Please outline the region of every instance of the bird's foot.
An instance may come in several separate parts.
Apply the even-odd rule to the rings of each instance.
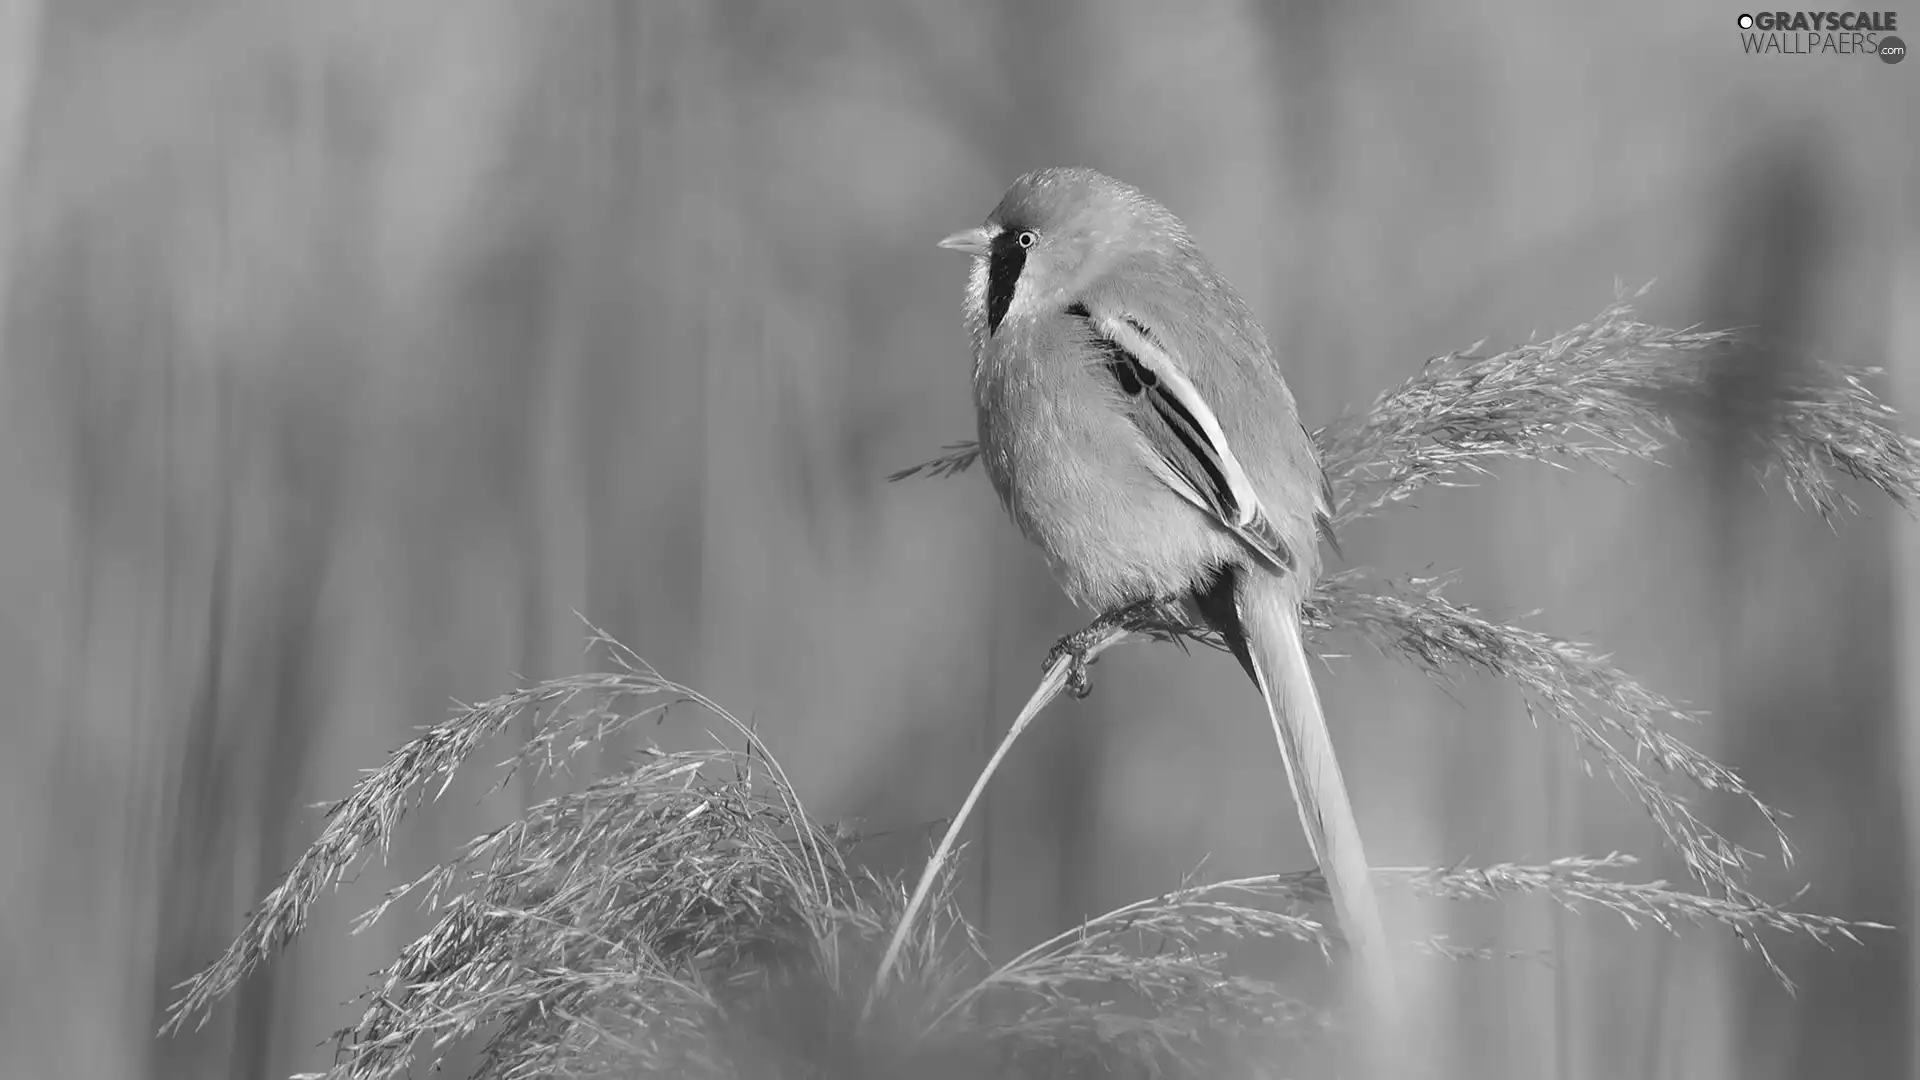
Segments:
[[[1088,655],[1093,635],[1089,635],[1088,628],[1075,633],[1064,636],[1051,648],[1042,669],[1050,671],[1063,655],[1071,658],[1065,688],[1077,699],[1083,699],[1091,693],[1089,666],[1094,659]]]
[[[1050,670],[1063,656],[1072,658],[1065,687],[1077,699],[1083,699],[1091,693],[1089,666],[1097,660],[1097,651],[1118,634],[1135,631],[1160,613],[1164,602],[1157,600],[1145,600],[1124,605],[1102,614],[1082,629],[1061,638],[1048,653],[1042,670]]]

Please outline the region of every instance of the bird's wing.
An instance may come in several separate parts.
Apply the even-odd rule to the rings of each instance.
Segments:
[[[1153,447],[1148,467],[1176,493],[1216,519],[1277,570],[1292,571],[1295,566],[1294,554],[1273,524],[1227,440],[1212,408],[1143,322],[1121,311],[1093,311],[1078,303],[1067,312],[1086,321],[1107,368],[1129,406],[1129,415]]]

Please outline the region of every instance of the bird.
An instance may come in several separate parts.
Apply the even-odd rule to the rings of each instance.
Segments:
[[[982,225],[949,235],[938,246],[972,256],[964,310],[972,345],[979,457],[1002,504],[1022,534],[1037,546],[1069,599],[1106,617],[1171,604],[1221,636],[1265,702],[1309,847],[1326,883],[1363,999],[1387,1009],[1394,992],[1387,945],[1362,841],[1335,753],[1303,640],[1301,609],[1321,570],[1320,542],[1333,542],[1334,496],[1273,349],[1247,302],[1209,260],[1178,216],[1134,186],[1089,168],[1051,166],[1016,179]],[[1054,651],[1078,653],[1081,639],[1069,634]],[[1076,664],[1076,695],[1085,695],[1084,659]]]

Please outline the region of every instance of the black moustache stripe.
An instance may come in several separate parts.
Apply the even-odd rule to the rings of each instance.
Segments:
[[[1017,283],[1023,270],[1027,252],[1018,243],[1019,230],[1003,227],[990,242],[990,257],[986,304],[987,326],[989,335],[995,332],[1009,309]]]

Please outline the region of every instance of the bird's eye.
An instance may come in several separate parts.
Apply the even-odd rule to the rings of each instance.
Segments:
[[[1021,249],[1031,249],[1037,242],[1037,234],[1030,230],[1019,232],[1016,241]]]

